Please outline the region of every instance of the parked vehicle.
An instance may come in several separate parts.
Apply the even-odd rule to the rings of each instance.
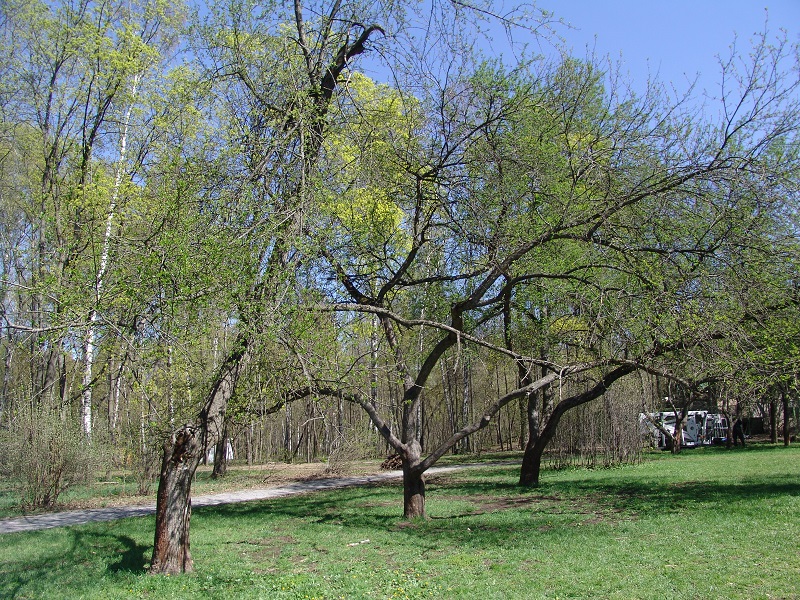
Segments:
[[[726,441],[728,429],[728,420],[724,415],[705,411],[689,411],[682,431],[681,446],[686,447],[720,444]],[[676,414],[672,411],[650,413],[640,413],[639,420],[642,434],[651,437],[653,446],[664,449],[671,447],[676,427]],[[669,438],[664,430],[669,434]]]

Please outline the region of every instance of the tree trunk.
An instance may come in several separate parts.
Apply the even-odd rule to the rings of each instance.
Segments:
[[[729,411],[727,409],[724,414],[726,418],[727,423],[726,434],[726,449],[731,449],[733,446],[733,420]]]
[[[540,432],[542,414],[539,407],[544,404],[544,398],[540,399],[540,393],[543,397],[547,392],[544,388],[537,393],[532,393],[527,395],[527,412],[526,416],[528,433],[529,439],[526,445],[526,450],[528,444],[535,443],[538,439]],[[529,382],[523,381],[524,386]]]
[[[291,405],[287,405],[285,410],[284,427],[284,448],[287,462],[291,462],[294,452],[292,424],[292,414]]]
[[[774,444],[777,443],[777,404],[774,395],[770,400],[769,408],[770,414],[770,442]]]
[[[213,466],[212,477],[217,478],[225,476],[227,469],[228,460],[227,453],[227,449],[229,441],[228,426],[227,421],[223,426],[223,431],[215,447],[214,464]]]
[[[537,449],[536,445],[539,440],[540,434],[541,419],[539,395],[545,393],[544,389],[536,393],[527,393],[527,420],[528,438],[525,446],[520,476],[520,485],[527,486],[534,486],[538,485],[541,460],[544,448]],[[521,373],[520,382],[524,384],[531,378],[527,375]]]
[[[789,396],[785,388],[782,392],[783,425],[783,440],[784,446],[790,446],[790,423],[789,419],[790,415],[789,404]]]
[[[672,440],[670,447],[670,452],[674,455],[680,454],[682,447],[682,434],[683,430],[682,423],[680,425],[676,423],[676,427]]]
[[[248,466],[252,466],[254,458],[253,447],[254,428],[254,424],[252,420],[251,420],[248,425],[246,437],[246,461]]]
[[[462,426],[470,422],[472,398],[471,364],[468,357],[465,356],[462,363],[463,393],[461,412],[461,422]],[[462,439],[462,444],[461,449],[463,453],[468,453],[472,450],[471,438],[468,436]]]
[[[150,574],[174,574],[191,571],[192,563],[189,548],[189,523],[191,511],[190,491],[192,479],[208,445],[215,444],[223,435],[225,411],[235,388],[240,371],[249,363],[248,339],[241,333],[232,352],[220,368],[209,393],[204,407],[195,423],[182,426],[165,442],[157,497],[155,538]]]
[[[189,537],[189,528],[191,512],[191,483],[203,452],[203,445],[198,429],[191,426],[185,426],[177,431],[165,442],[157,501],[154,549],[149,572],[153,574],[171,575],[192,571]]]
[[[451,435],[456,433],[458,430],[455,405],[454,404],[454,395],[451,389],[450,372],[450,368],[445,357],[440,363],[442,382],[442,388],[448,420],[448,431]],[[458,454],[458,447],[457,445],[452,448],[453,454]]]
[[[404,469],[404,475],[403,479],[404,489],[404,519],[425,518],[425,487],[424,474],[414,471]]]
[[[556,406],[547,422],[537,435],[533,429],[534,434],[529,435],[529,439],[524,454],[521,468],[519,485],[531,487],[539,486],[539,482],[541,467],[541,462],[545,449],[555,434],[556,429],[561,417],[568,409],[566,403],[568,401],[563,401]]]
[[[519,424],[518,447],[520,450],[524,450],[526,446],[526,440],[528,436],[527,416],[527,412],[526,408],[531,394],[526,395],[528,396],[522,398],[518,401],[519,419]]]
[[[421,448],[418,442],[415,441],[410,443],[406,452],[402,453],[404,497],[404,519],[424,518],[426,516],[425,509],[425,487],[424,472],[418,469],[421,456]]]
[[[538,486],[539,482],[542,454],[546,446],[538,447],[538,437],[534,438],[534,436],[529,435],[524,454],[521,468],[519,484],[522,486],[531,487]]]

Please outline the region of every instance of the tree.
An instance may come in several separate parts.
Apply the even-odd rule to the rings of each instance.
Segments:
[[[313,173],[327,129],[328,112],[350,62],[363,53],[372,36],[381,32],[379,25],[363,25],[350,16],[354,7],[334,3],[329,13],[312,22],[306,21],[302,4],[296,0],[290,17],[276,6],[257,8],[246,2],[231,7],[227,13],[220,6],[213,9],[217,19],[205,33],[209,42],[208,66],[221,86],[219,92],[232,113],[231,134],[241,139],[245,152],[232,157],[232,165],[239,168],[231,199],[239,205],[234,216],[246,232],[245,239],[253,245],[245,262],[237,266],[245,278],[235,308],[240,327],[235,342],[210,383],[202,409],[194,420],[175,429],[164,445],[157,501],[155,541],[150,573],[171,574],[193,569],[189,546],[190,492],[192,479],[205,448],[216,443],[223,431],[225,412],[243,369],[251,362],[258,340],[275,321],[285,293],[292,287],[291,269],[297,265],[296,238],[302,231],[309,206],[308,181]],[[292,35],[284,28],[292,26]]]
[[[340,232],[326,239],[325,269],[336,273],[336,289],[326,280],[320,291],[331,310],[378,315],[396,374],[403,386],[402,421],[396,429],[363,394],[329,385],[334,374],[302,358],[316,393],[338,394],[362,406],[386,441],[403,459],[405,517],[424,516],[424,472],[460,440],[486,426],[506,403],[581,374],[589,378],[584,389],[560,398],[545,410],[546,420],[528,447],[520,482],[537,485],[542,454],[564,413],[600,396],[616,381],[640,368],[658,372],[666,357],[692,357],[686,349],[708,347],[727,333],[707,322],[710,309],[727,310],[717,287],[721,266],[735,258],[750,270],[756,267],[738,247],[744,240],[759,244],[763,212],[752,213],[752,197],[769,206],[779,184],[797,168],[778,148],[797,133],[796,84],[778,67],[789,48],[760,40],[743,72],[737,72],[733,62],[724,65],[725,86],[733,79],[742,84],[738,89],[723,88],[721,120],[714,126],[700,120],[685,99],[673,102],[656,86],[640,99],[606,83],[605,74],[595,63],[567,59],[556,65],[537,65],[538,73],[520,67],[512,74],[489,64],[461,72],[451,67],[447,84],[423,99],[422,142],[394,146],[394,164],[386,177],[396,207],[404,213],[394,227],[370,230],[378,239],[363,240],[341,216],[333,215],[329,227]],[[468,343],[508,357],[522,371],[518,388],[487,403],[481,416],[423,457],[420,416],[422,395],[439,360]],[[540,339],[533,348],[500,342],[498,321],[512,307],[532,315],[541,325]],[[341,191],[351,197],[368,189],[364,180],[354,177]],[[522,291],[541,288],[542,305],[527,305]],[[404,186],[393,182],[391,173],[406,173]]]
[[[92,397],[94,367],[102,298],[111,259],[115,225],[124,184],[139,170],[137,165],[130,166],[128,156],[134,106],[142,104],[139,98],[145,79],[157,69],[165,70],[169,57],[164,55],[175,42],[176,30],[183,18],[181,5],[174,3],[166,4],[162,2],[140,7],[130,3],[126,5],[121,18],[119,47],[109,51],[100,68],[105,72],[112,70],[117,72],[115,86],[119,89],[115,103],[127,105],[116,118],[120,119],[117,135],[118,152],[108,184],[95,185],[98,192],[109,197],[101,235],[94,258],[95,271],[93,284],[94,296],[85,328],[83,348],[83,377],[81,397],[81,416],[83,432],[87,437],[91,437],[92,427]],[[144,142],[139,149],[139,162],[143,159]]]
[[[94,367],[107,309],[103,288],[109,286],[116,222],[129,182],[141,168],[143,141],[130,139],[130,129],[144,130],[134,124],[134,107],[142,106],[138,97],[156,66],[164,68],[180,17],[181,5],[161,3],[100,3],[84,0],[50,5],[43,2],[11,2],[3,4],[3,32],[9,67],[3,74],[3,98],[9,148],[26,169],[24,178],[18,178],[9,194],[28,224],[25,236],[15,240],[15,286],[25,291],[25,300],[6,313],[6,327],[27,335],[30,341],[31,385],[35,399],[69,404],[74,396],[80,396],[80,418],[84,434],[89,437],[92,430],[92,389],[96,380]],[[70,390],[70,369],[78,370],[77,355],[82,363],[82,385],[77,392]],[[127,149],[135,144],[140,152],[135,161],[129,160]]]

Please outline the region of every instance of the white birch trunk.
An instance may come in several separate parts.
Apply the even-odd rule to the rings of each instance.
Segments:
[[[92,388],[93,368],[96,356],[97,326],[99,319],[98,307],[100,302],[110,254],[111,239],[125,164],[127,149],[127,139],[134,98],[136,94],[140,75],[135,75],[132,86],[131,102],[126,111],[123,121],[123,126],[120,136],[119,157],[115,170],[115,177],[106,218],[106,222],[98,271],[95,280],[95,293],[94,304],[89,316],[84,349],[84,363],[83,384],[81,398],[81,422],[83,433],[91,440],[92,428]]]

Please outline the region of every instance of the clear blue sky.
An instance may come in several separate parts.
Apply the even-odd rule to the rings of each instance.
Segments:
[[[800,0],[620,0],[538,0],[537,6],[552,12],[574,28],[556,28],[578,56],[583,56],[587,45],[594,47],[598,54],[622,59],[622,68],[629,73],[637,85],[647,77],[648,70],[665,82],[671,82],[680,90],[685,89],[689,79],[700,73],[699,86],[712,91],[717,83],[719,70],[715,55],[727,56],[734,36],[738,35],[737,45],[745,52],[750,46],[750,40],[755,32],[763,31],[767,14],[769,31],[776,35],[781,28],[786,29],[790,40],[800,42]]]

